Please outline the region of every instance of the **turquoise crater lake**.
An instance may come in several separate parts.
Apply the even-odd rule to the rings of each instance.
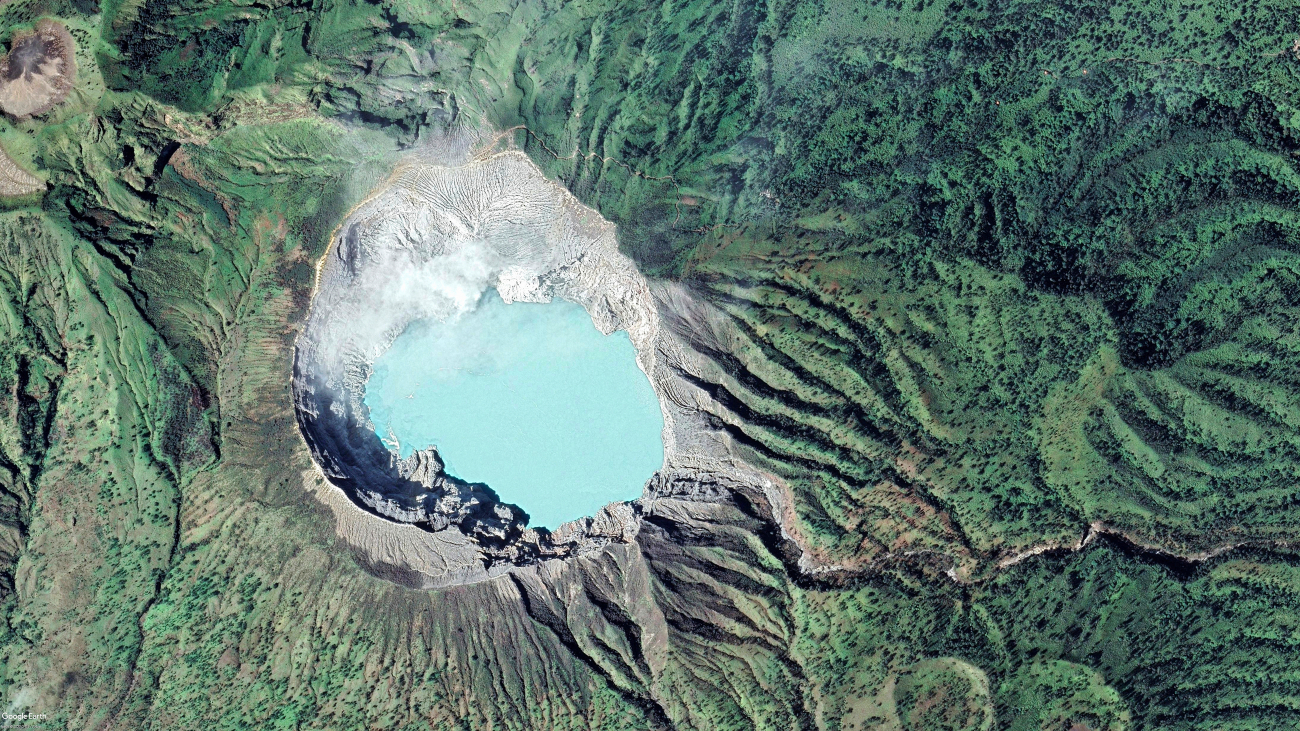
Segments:
[[[530,525],[554,528],[566,521],[593,515],[605,504],[639,498],[646,480],[664,463],[663,415],[649,380],[636,364],[635,351],[626,332],[602,335],[582,306],[558,298],[550,303],[504,303],[494,290],[488,290],[475,309],[444,322],[420,321],[410,324],[375,364],[363,396],[377,434],[404,457],[431,445],[436,446],[448,473],[466,481],[487,483],[504,502],[516,504],[530,515]]]

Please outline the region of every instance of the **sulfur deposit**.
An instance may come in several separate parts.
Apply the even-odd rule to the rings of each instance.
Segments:
[[[408,164],[343,223],[319,271],[316,297],[296,352],[293,384],[299,425],[328,484],[371,515],[340,517],[341,532],[377,561],[392,565],[397,554],[409,556],[398,563],[436,583],[465,583],[545,559],[588,553],[635,537],[641,516],[660,495],[705,497],[729,484],[766,485],[763,477],[730,456],[724,443],[703,426],[698,407],[704,397],[681,376],[706,364],[664,326],[663,315],[694,320],[693,330],[707,329],[707,311],[673,288],[651,285],[618,249],[614,226],[545,177],[524,154],[506,153],[452,167],[418,162]],[[544,302],[558,296],[582,305],[603,333],[626,330],[637,352],[637,361],[654,385],[664,412],[665,464],[636,503],[613,503],[589,518],[564,524],[552,532],[527,528],[520,509],[500,502],[488,486],[465,483],[445,474],[435,447],[402,458],[379,440],[362,399],[372,365],[409,323],[424,318],[442,319],[468,310],[490,286],[506,301]],[[373,525],[378,519],[417,526],[437,537],[435,571],[393,546],[404,541],[394,529]],[[338,510],[340,502],[323,494],[317,496]]]

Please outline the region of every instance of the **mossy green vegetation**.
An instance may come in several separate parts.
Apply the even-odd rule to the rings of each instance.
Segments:
[[[0,225],[0,692],[13,708],[48,714],[47,728],[1043,729],[1292,729],[1300,722],[1296,535],[1300,364],[1297,141],[1300,31],[1287,4],[1114,1],[659,3],[409,0],[243,3],[178,0],[12,0],[0,7],[5,34],[55,17],[76,40],[77,84],[64,104],[30,121],[0,120],[0,146],[49,189],[5,205]],[[697,377],[712,400],[707,420],[786,490],[784,514],[741,494],[702,507],[667,502],[632,543],[547,568],[546,573],[430,592],[406,589],[351,555],[303,484],[318,479],[295,426],[289,387],[292,345],[331,231],[411,147],[444,142],[449,133],[514,146],[618,226],[621,245],[651,275],[676,281],[721,315],[714,328],[687,333],[715,368]]]

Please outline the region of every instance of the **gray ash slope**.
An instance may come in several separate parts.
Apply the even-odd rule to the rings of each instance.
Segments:
[[[0,107],[14,119],[21,120],[44,114],[64,100],[72,89],[77,67],[73,55],[75,45],[67,29],[56,21],[46,19],[39,22],[32,31],[17,34],[12,38],[10,51],[0,62]]]

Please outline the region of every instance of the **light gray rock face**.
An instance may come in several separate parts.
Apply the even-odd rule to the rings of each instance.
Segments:
[[[511,152],[450,166],[411,161],[347,218],[321,264],[311,313],[296,348],[293,386],[300,427],[325,478],[356,505],[379,519],[418,526],[437,535],[454,533],[465,538],[424,544],[458,552],[457,571],[446,570],[449,556],[438,556],[439,584],[472,582],[546,559],[585,555],[635,539],[642,519],[660,500],[711,502],[739,489],[774,495],[770,480],[731,455],[725,435],[709,426],[710,397],[693,384],[717,365],[690,350],[673,332],[690,331],[692,339],[726,338],[725,320],[672,285],[650,284],[617,248],[614,226],[552,182],[522,153]],[[601,331],[627,330],[639,363],[656,389],[665,417],[665,463],[636,503],[613,503],[592,516],[546,531],[527,528],[522,510],[500,502],[488,486],[466,483],[446,475],[435,448],[425,449],[401,460],[396,446],[378,439],[362,399],[373,364],[410,322],[427,318],[442,319],[472,308],[490,286],[506,301],[544,302],[558,296],[582,305]],[[354,544],[368,544],[370,531],[349,517]],[[399,554],[389,537],[376,559]],[[415,573],[428,573],[408,560]]]

